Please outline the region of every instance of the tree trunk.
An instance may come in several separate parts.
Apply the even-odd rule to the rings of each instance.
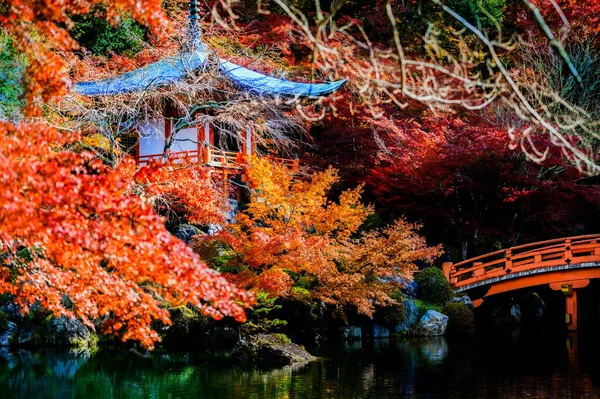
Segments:
[[[462,260],[466,260],[468,255],[468,241],[467,239],[463,239],[461,242],[461,250]]]

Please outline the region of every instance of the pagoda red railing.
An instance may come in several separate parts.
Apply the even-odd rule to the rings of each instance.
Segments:
[[[244,162],[244,154],[240,152],[225,151],[213,148],[205,147],[197,150],[191,150],[176,152],[169,152],[166,158],[163,154],[158,154],[144,155],[136,157],[137,164],[141,166],[145,165],[152,161],[165,161],[167,158],[176,162],[179,160],[186,160],[193,163],[197,162],[201,162],[209,166],[217,168],[240,169]],[[290,170],[295,171],[299,170],[299,160],[270,156],[264,157],[277,164],[284,166]]]
[[[202,149],[198,150],[194,150],[175,152],[170,152],[168,155],[168,159],[176,161],[186,159],[190,162],[198,162],[203,160]],[[162,154],[156,154],[144,155],[136,157],[136,163],[141,166],[143,166],[153,161],[165,161],[167,158]]]
[[[513,273],[527,272],[555,266],[577,264],[589,262],[600,262],[600,234],[588,235],[556,239],[517,246],[483,255],[453,264],[448,262],[443,265],[444,273],[455,290],[456,289]]]

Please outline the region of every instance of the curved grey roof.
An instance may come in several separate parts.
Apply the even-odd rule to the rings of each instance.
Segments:
[[[205,68],[208,55],[207,51],[194,51],[176,55],[148,65],[142,68],[113,77],[96,81],[76,83],[73,88],[73,92],[89,96],[96,96],[113,95],[145,90],[156,87],[164,86],[184,79],[188,74]],[[219,67],[222,73],[243,89],[258,95],[278,95],[296,97],[315,97],[328,95],[337,90],[345,84],[347,80],[323,83],[299,83],[267,76],[248,69],[227,61],[219,60]]]

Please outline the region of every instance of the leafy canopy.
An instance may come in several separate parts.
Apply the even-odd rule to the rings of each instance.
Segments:
[[[159,338],[151,326],[154,319],[169,323],[169,315],[163,305],[195,305],[205,314],[217,318],[231,316],[240,322],[245,320],[244,307],[252,303],[251,295],[234,287],[216,272],[208,268],[189,247],[168,233],[161,218],[139,197],[132,194],[132,189],[139,184],[147,184],[152,167],[140,171],[136,177],[142,181],[133,182],[133,165],[129,160],[111,170],[88,153],[76,153],[64,150],[80,137],[77,133],[62,134],[45,124],[29,122],[18,125],[0,121],[0,294],[9,294],[26,314],[35,303],[57,315],[79,318],[92,329],[99,322],[104,332],[117,334],[124,340],[137,340],[150,349]],[[62,27],[69,24],[73,15],[87,13],[95,2],[87,1],[8,0],[0,5],[0,24],[14,41],[16,49],[27,57],[24,84],[26,104],[35,112],[35,99],[50,101],[66,92],[69,82],[64,64],[55,50],[73,49],[77,44]],[[165,21],[160,1],[107,0],[100,3],[106,6],[110,18],[127,11],[139,22],[155,30]],[[189,204],[188,210],[200,219],[211,216],[198,214],[208,209]],[[167,192],[177,191],[178,183],[169,184],[168,177],[159,173]]]
[[[84,16],[78,21],[74,25],[69,32],[72,37],[82,46],[89,50],[95,55],[109,55],[109,53],[133,55],[142,49],[145,33],[143,27],[133,19],[129,17],[125,17],[118,25],[112,26],[107,20],[92,13]]]
[[[427,247],[424,239],[415,233],[419,226],[400,219],[380,231],[371,231],[355,237],[359,228],[372,212],[372,208],[361,203],[361,187],[342,192],[336,202],[327,198],[331,188],[338,180],[337,172],[332,169],[317,173],[304,180],[296,177],[284,167],[272,164],[266,160],[253,157],[246,172],[248,185],[252,192],[248,207],[236,217],[236,221],[214,237],[202,237],[196,245],[196,250],[206,258],[213,258],[213,264],[228,273],[227,277],[240,286],[257,292],[264,291],[274,296],[296,296],[303,300],[319,299],[342,310],[345,305],[356,306],[360,312],[371,316],[375,305],[395,303],[390,296],[404,277],[410,274],[416,260],[431,260],[439,255],[439,248]]]
[[[59,315],[78,317],[93,329],[95,320],[103,318],[102,331],[121,335],[123,340],[137,340],[150,348],[159,337],[150,327],[154,318],[169,324],[168,312],[161,306],[164,302],[174,305],[193,303],[205,314],[218,318],[231,315],[242,322],[245,318],[243,307],[251,298],[244,292],[233,288],[225,279],[206,267],[191,249],[167,232],[160,218],[138,197],[130,194],[132,163],[125,163],[113,171],[89,156],[54,150],[56,145],[64,142],[64,138],[54,130],[44,125],[27,125],[13,126],[2,122],[0,129],[0,180],[3,189],[0,193],[0,251],[3,255],[0,265],[0,294],[9,293],[26,313],[34,303]],[[30,257],[24,258],[19,253],[24,248],[29,248]],[[67,308],[63,301],[65,295],[73,305]],[[25,139],[30,145],[22,145]]]
[[[77,48],[78,44],[69,34],[65,27],[72,23],[72,17],[90,12],[93,6],[103,6],[107,11],[106,17],[110,20],[115,20],[121,15],[128,12],[137,21],[147,26],[157,34],[161,25],[170,25],[163,12],[160,0],[137,1],[133,0],[104,0],[100,1],[82,0],[68,0],[59,2],[48,0],[6,0],[0,6],[0,24],[15,41],[16,50],[27,56],[28,60],[24,76],[24,90],[30,113],[36,111],[34,100],[50,101],[54,97],[66,94],[70,80],[63,60],[57,52]]]

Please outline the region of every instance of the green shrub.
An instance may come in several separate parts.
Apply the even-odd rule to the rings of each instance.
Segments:
[[[269,315],[272,311],[276,311],[282,308],[281,304],[276,304],[277,297],[271,297],[268,293],[261,291],[256,296],[256,304],[247,310],[248,321],[242,325],[242,329],[249,334],[256,333],[274,333],[280,330],[287,325],[287,321],[281,319],[273,318]]]
[[[14,46],[13,40],[7,35],[0,30],[0,119],[5,118],[16,118],[18,111],[23,104],[21,98],[22,94],[22,76],[25,65],[25,61],[22,55],[18,54]]]
[[[492,28],[496,26],[496,24],[502,24],[504,11],[506,7],[506,0],[449,0],[444,3],[480,29],[488,28]]]
[[[138,52],[142,49],[145,36],[145,32],[143,27],[133,19],[129,17],[124,17],[121,23],[114,27],[109,24],[104,18],[98,17],[93,13],[83,17],[75,22],[74,26],[69,32],[73,38],[77,40],[81,45],[96,55],[108,55],[110,51],[119,54],[127,54],[132,55]]]
[[[453,293],[452,288],[440,269],[432,266],[421,271],[415,275],[415,280],[418,284],[417,298],[425,302],[442,305],[449,301],[452,297]]]
[[[450,334],[473,334],[475,327],[475,319],[473,311],[469,306],[462,303],[447,303],[442,313],[449,317],[447,331]]]

